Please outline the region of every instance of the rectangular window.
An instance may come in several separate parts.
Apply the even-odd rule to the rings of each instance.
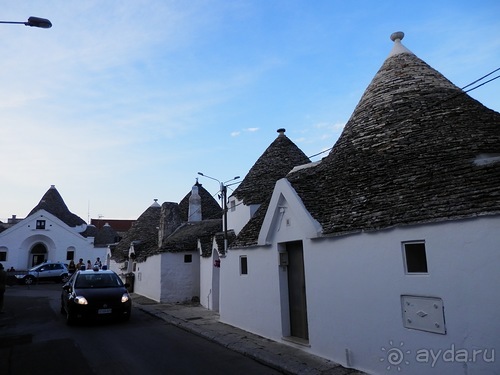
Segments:
[[[413,242],[409,243],[403,243],[404,257],[405,261],[406,273],[412,274],[415,273],[428,273],[425,244],[424,242]]]
[[[0,261],[6,261],[7,259],[7,252],[1,251],[0,252]]]
[[[233,213],[234,210],[235,212],[236,206],[235,200],[231,200],[233,201],[230,201],[230,209]]]
[[[67,255],[66,260],[74,260],[74,251],[67,251]]]
[[[36,223],[36,229],[45,229],[45,220],[37,220]]]
[[[240,275],[247,275],[248,273],[248,268],[247,257],[245,256],[240,256]]]
[[[192,261],[192,254],[185,254],[184,257],[184,263],[191,263]]]

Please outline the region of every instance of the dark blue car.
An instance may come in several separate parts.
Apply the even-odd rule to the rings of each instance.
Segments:
[[[114,272],[110,270],[103,270],[96,268],[93,270],[85,270],[77,271],[62,288],[61,301],[61,313],[65,314],[67,323],[72,324],[78,321],[88,319],[100,319],[129,320],[131,313],[131,299],[127,289],[128,285],[123,283],[119,276]]]

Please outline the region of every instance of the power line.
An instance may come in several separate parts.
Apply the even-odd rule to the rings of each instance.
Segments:
[[[470,89],[465,91],[465,93],[469,92],[478,88],[496,79],[500,78],[500,75],[499,75],[495,77],[476,86]]]
[[[478,85],[447,98],[436,102],[428,108],[431,108],[462,95],[478,88],[499,78],[500,78],[500,75],[492,78],[486,81],[481,83]],[[500,66],[499,68],[495,69],[489,73],[461,88],[462,90],[475,84],[479,82],[485,78],[500,70]],[[314,157],[318,156],[324,153],[331,151],[333,147],[330,148],[315,154],[308,157],[310,159]]]
[[[500,70],[500,68],[498,68],[480,78],[465,86],[461,88],[463,90],[468,87],[482,80],[492,74],[499,70]],[[485,82],[486,83],[490,82],[492,80]],[[472,90],[473,89],[466,91],[467,92]],[[495,79],[498,78],[497,76]]]
[[[331,147],[327,149],[315,154],[308,157],[310,159],[317,156],[330,151],[333,147]]]

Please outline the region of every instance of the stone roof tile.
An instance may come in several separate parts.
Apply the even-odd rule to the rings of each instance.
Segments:
[[[396,45],[366,90],[330,154],[314,167],[301,169],[287,177],[311,214],[321,225],[326,236],[381,229],[397,226],[476,217],[482,215],[500,215],[500,114],[485,107],[454,85],[442,75],[401,45],[395,40]],[[253,218],[241,232],[233,246],[250,246],[256,244],[263,218],[264,212]]]
[[[284,134],[285,129],[278,129],[279,135],[264,152],[258,159],[240,184],[231,195],[242,201],[245,205],[260,204],[266,200],[272,193],[276,181],[284,177],[293,167],[311,162],[308,157]]]
[[[70,212],[63,199],[53,184],[44,195],[41,199],[37,206],[32,209],[28,215],[29,216],[33,214],[42,209],[52,214],[69,226],[74,227],[82,225],[87,223],[83,219],[76,215]]]

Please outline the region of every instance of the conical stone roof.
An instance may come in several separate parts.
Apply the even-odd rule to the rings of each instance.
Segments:
[[[119,237],[116,231],[107,223],[102,227],[102,228],[98,230],[94,240],[94,244],[96,247],[99,246],[107,246],[107,245],[116,243]]]
[[[213,219],[218,219],[222,218],[222,209],[213,196],[197,181],[194,185],[198,187],[198,193],[201,198],[201,206],[202,220]],[[179,208],[181,216],[181,220],[185,222],[189,221],[188,214],[189,216],[189,199],[192,193],[192,190],[179,202]]]
[[[114,249],[112,258],[118,262],[123,262],[128,256],[129,250],[132,243],[135,243],[134,248],[136,252],[136,256],[139,257],[142,251],[148,251],[149,249],[158,247],[158,227],[160,222],[161,212],[161,207],[156,201],[142,213],[137,220],[133,223],[131,228],[126,232]]]
[[[76,215],[70,212],[63,199],[53,184],[51,186],[41,199],[37,206],[34,207],[28,215],[29,216],[33,214],[42,209],[52,214],[69,226],[74,227],[82,225],[87,223],[83,219]]]
[[[284,134],[286,129],[278,129],[279,135],[269,146],[258,159],[232,195],[238,199],[243,201],[244,205],[262,204],[272,193],[276,181],[282,178],[296,166],[310,163],[309,158]]]
[[[331,152],[317,167],[302,170],[288,177],[309,211],[322,224],[325,235],[331,235],[403,225],[466,218],[500,213],[500,114],[487,108],[469,96],[403,46],[398,38],[393,38],[395,44],[393,50],[369,85]]]

